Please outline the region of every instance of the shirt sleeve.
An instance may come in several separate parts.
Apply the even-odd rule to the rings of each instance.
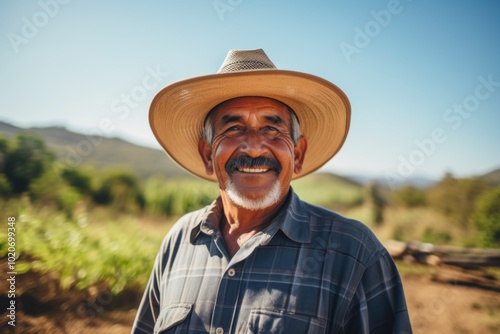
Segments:
[[[154,266],[140,304],[136,316],[131,332],[131,334],[146,334],[153,333],[155,324],[159,314],[160,300],[159,285],[161,277],[161,250],[155,259]]]
[[[412,332],[401,279],[393,260],[391,256],[384,250],[381,256],[377,259],[369,266],[365,270],[351,302],[350,306],[345,318],[345,333],[379,333],[408,334]]]

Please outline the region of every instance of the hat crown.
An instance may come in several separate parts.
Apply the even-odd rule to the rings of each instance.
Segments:
[[[276,69],[276,67],[262,49],[256,49],[254,50],[230,50],[227,55],[223,63],[219,69],[217,73],[230,73],[244,71]]]

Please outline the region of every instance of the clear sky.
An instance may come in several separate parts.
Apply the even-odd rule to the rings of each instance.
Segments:
[[[500,1],[479,1],[383,0],[358,2],[325,0],[296,1],[232,0],[87,1],[77,0],[40,0],[36,1],[0,1],[0,92],[0,119],[21,127],[59,125],[78,132],[116,136],[143,145],[159,148],[149,128],[147,116],[150,101],[159,89],[173,82],[194,76],[215,73],[229,49],[263,48],[278,68],[305,72],[321,76],[342,88],[349,97],[352,105],[352,119],[350,133],[342,151],[323,168],[341,174],[360,174],[401,180],[409,176],[441,177],[446,171],[461,176],[481,174],[500,167]]]

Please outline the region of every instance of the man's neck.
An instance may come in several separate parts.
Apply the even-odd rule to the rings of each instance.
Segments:
[[[242,245],[254,235],[271,224],[273,220],[281,210],[287,201],[287,195],[284,196],[279,202],[272,206],[259,210],[249,210],[235,205],[227,196],[223,191],[221,196],[224,212],[221,218],[220,228],[230,256],[231,257],[237,252]]]

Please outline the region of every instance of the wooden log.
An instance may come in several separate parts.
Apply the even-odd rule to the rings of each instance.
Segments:
[[[444,264],[458,266],[464,268],[491,267],[500,267],[500,249],[465,248],[452,246],[438,246],[428,243],[424,243],[416,241],[403,242],[391,240],[386,246],[390,255],[397,259],[407,259],[411,258],[416,262],[425,263],[431,265],[437,265]]]

